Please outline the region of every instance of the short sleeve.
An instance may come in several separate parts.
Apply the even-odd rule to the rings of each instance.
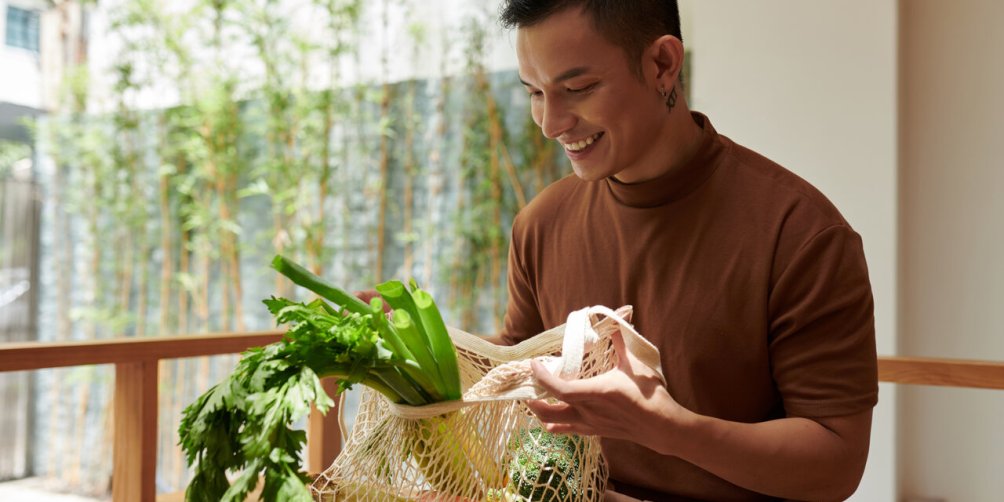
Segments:
[[[851,228],[845,225],[836,225],[823,230],[804,243],[783,266],[769,296],[771,369],[788,416],[819,417],[848,415],[873,407],[878,397],[873,301],[861,239]]]
[[[506,345],[513,345],[538,333],[544,331],[533,281],[531,276],[529,264],[525,261],[526,251],[525,247],[526,241],[521,224],[521,220],[518,216],[514,222],[508,260],[507,283],[508,298],[504,321],[504,328],[501,338]]]

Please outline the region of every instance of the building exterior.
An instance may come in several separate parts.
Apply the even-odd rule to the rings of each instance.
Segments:
[[[30,145],[30,132],[22,123],[24,119],[37,116],[60,107],[60,83],[69,68],[86,61],[88,12],[79,2],[62,0],[0,0],[0,140]]]
[[[19,143],[29,143],[28,130],[20,123],[23,119],[37,116],[44,108],[42,87],[41,38],[42,13],[49,8],[44,1],[0,1],[0,85],[0,140]]]

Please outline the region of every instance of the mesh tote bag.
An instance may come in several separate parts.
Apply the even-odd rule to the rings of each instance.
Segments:
[[[376,392],[364,387],[352,434],[344,440],[344,449],[332,465],[316,479],[310,488],[315,500],[364,502],[403,501],[513,501],[578,502],[603,500],[607,481],[607,469],[598,437],[549,434],[523,402],[546,397],[534,383],[529,362],[537,357],[552,372],[564,378],[590,378],[614,368],[618,359],[611,341],[612,334],[619,330],[629,351],[661,375],[658,350],[638,334],[628,322],[632,308],[610,309],[599,305],[571,313],[566,323],[512,346],[498,346],[460,330],[449,329],[457,350],[461,381],[465,391],[462,400],[415,407],[393,404]]]

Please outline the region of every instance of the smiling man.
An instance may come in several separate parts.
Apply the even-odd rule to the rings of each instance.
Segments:
[[[681,75],[684,53],[676,1],[504,0],[500,20],[515,30],[520,79],[530,95],[532,116],[544,135],[561,144],[575,172],[546,188],[517,216],[513,229],[508,278],[509,300],[501,343],[513,344],[563,322],[569,312],[591,305],[634,305],[634,326],[660,349],[666,385],[624,353],[617,369],[593,379],[562,381],[535,365],[536,377],[559,401],[530,403],[550,431],[602,435],[614,490],[648,500],[840,500],[855,492],[867,458],[872,410],[878,399],[872,296],[860,238],[825,197],[805,181],[771,161],[717,133],[708,118],[687,108]]]

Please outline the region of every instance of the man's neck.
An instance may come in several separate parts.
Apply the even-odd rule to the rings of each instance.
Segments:
[[[696,121],[685,102],[681,100],[677,109],[673,111],[664,126],[662,136],[666,140],[661,143],[660,153],[650,160],[658,163],[656,168],[633,177],[624,177],[622,172],[612,177],[615,181],[625,184],[636,184],[658,178],[683,166],[693,158],[700,146],[703,129]]]

